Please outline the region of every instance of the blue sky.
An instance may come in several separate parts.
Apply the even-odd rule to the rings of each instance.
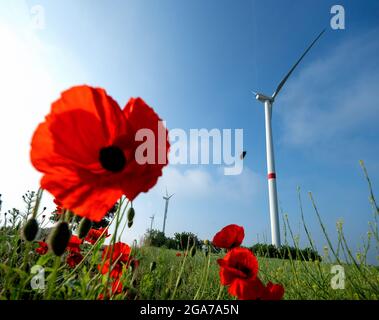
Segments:
[[[154,190],[139,196],[134,205],[137,212],[134,226],[124,237],[128,242],[141,237],[150,224],[149,216],[156,214],[155,227],[162,228],[164,204],[162,197],[166,187],[175,194],[170,204],[166,231],[170,235],[178,231],[192,231],[202,238],[210,238],[222,227],[231,222],[245,226],[245,246],[254,243],[259,235],[270,240],[263,108],[250,93],[251,89],[271,94],[282,77],[317,33],[326,27],[327,32],[294,73],[276,101],[273,112],[273,127],[280,207],[287,213],[294,231],[301,234],[302,244],[307,243],[299,225],[300,219],[296,190],[299,185],[302,190],[306,220],[319,248],[326,244],[306,192],[312,191],[328,230],[334,239],[336,221],[342,217],[349,242],[355,249],[368,229],[368,222],[372,216],[366,183],[358,162],[361,158],[365,161],[375,188],[379,177],[378,152],[378,107],[376,94],[379,90],[379,66],[377,56],[379,49],[379,3],[375,1],[340,1],[346,12],[346,30],[331,30],[330,25],[332,1],[255,1],[198,0],[184,1],[164,0],[107,1],[2,1],[0,5],[0,33],[3,44],[0,54],[0,104],[0,141],[2,149],[0,172],[0,191],[3,195],[3,209],[21,205],[20,198],[25,190],[37,188],[40,175],[32,167],[28,158],[30,138],[35,127],[49,111],[49,104],[58,97],[61,91],[73,85],[83,83],[103,87],[123,106],[131,96],[142,96],[167,123],[168,129],[215,128],[242,128],[244,132],[244,145],[247,152],[243,173],[238,176],[224,176],[220,166],[168,166]],[[41,30],[31,28],[31,7],[41,5],[44,10],[45,27]]]

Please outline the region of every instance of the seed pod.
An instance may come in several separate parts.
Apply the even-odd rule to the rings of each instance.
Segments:
[[[132,222],[133,220],[135,215],[135,211],[133,207],[130,207],[127,213],[127,216],[128,222]]]
[[[23,229],[23,237],[28,241],[32,241],[35,239],[39,229],[38,223],[36,219],[34,218],[30,218],[25,225]]]
[[[132,221],[128,221],[128,227],[131,228],[133,224],[133,219]]]
[[[49,245],[51,249],[56,256],[61,256],[64,252],[69,242],[71,235],[71,231],[69,230],[69,226],[67,222],[60,222],[51,233],[49,236]]]
[[[87,236],[88,233],[92,227],[92,221],[86,218],[82,218],[79,225],[78,236],[81,240],[82,239]]]
[[[155,261],[152,261],[150,264],[150,272],[152,272],[156,269],[156,265],[157,265]]]

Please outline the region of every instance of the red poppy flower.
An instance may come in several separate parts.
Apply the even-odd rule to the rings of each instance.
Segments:
[[[249,249],[243,248],[234,248],[229,251],[223,259],[218,259],[217,261],[220,267],[220,280],[223,285],[229,286],[228,290],[230,294],[236,296],[240,299],[245,299],[248,291],[248,288],[252,286],[252,281],[257,279],[258,269],[258,263],[257,259]],[[259,283],[253,283],[258,288],[260,287]],[[261,294],[261,291],[256,294]]]
[[[45,242],[42,241],[38,242],[39,246],[35,250],[38,254],[43,255],[45,255],[48,251],[48,244]]]
[[[83,257],[81,253],[80,252],[72,251],[72,253],[71,251],[67,257],[66,261],[68,265],[72,268],[73,268],[83,260]]]
[[[112,293],[116,295],[117,294],[119,294],[123,292],[123,286],[121,281],[119,280],[121,279],[115,279],[117,280],[113,281],[112,286]]]
[[[221,248],[229,249],[240,246],[245,236],[243,227],[233,224],[232,224],[225,227],[214,236],[213,241],[212,241],[215,246]]]
[[[127,244],[120,242],[114,244],[114,246],[108,246],[104,249],[103,253],[102,258],[104,262],[103,265],[99,264],[99,269],[102,274],[107,274],[112,266],[113,267],[110,274],[111,278],[119,278],[122,274],[123,266],[129,267],[131,249]],[[113,252],[111,251],[113,247]]]
[[[182,254],[179,252],[177,252],[176,255],[178,257],[180,257]]]
[[[115,295],[120,294],[123,292],[123,285],[119,278],[117,278],[112,282],[111,293],[112,294],[107,295],[107,299],[109,299],[111,295]],[[101,292],[98,297],[99,300],[104,300],[104,296]]]
[[[250,280],[240,281],[235,281],[232,286],[229,287],[228,291],[231,295],[235,296],[240,300],[263,300],[263,298],[266,292],[266,288],[258,277],[257,277]]]
[[[264,291],[264,294],[262,298],[264,300],[280,300],[283,298],[284,292],[285,291],[283,286],[279,284],[273,284],[272,282],[268,282]]]
[[[91,229],[85,238],[85,242],[86,241],[92,244],[95,244],[100,237],[103,233],[104,232],[104,236],[106,239],[109,235],[108,232],[108,228],[101,228],[99,229]],[[103,231],[105,230],[105,232]]]
[[[105,247],[105,248],[102,255],[103,259],[110,259],[112,256],[112,260],[115,261],[118,259],[119,262],[127,263],[129,260],[129,256],[131,252],[131,248],[126,244],[121,242],[117,242],[112,246],[110,245]]]
[[[66,249],[71,252],[81,253],[80,252],[80,245],[82,244],[82,240],[76,236],[74,235],[72,235],[70,239]]]
[[[122,111],[118,105],[103,89],[86,86],[77,86],[63,92],[58,100],[53,103],[50,114],[46,116],[45,121],[38,126],[33,136],[31,144],[31,161],[35,168],[44,174],[41,181],[41,187],[51,193],[63,207],[72,211],[77,215],[99,222],[108,211],[123,194],[131,201],[141,192],[146,192],[156,184],[157,180],[162,173],[162,168],[168,163],[167,154],[169,149],[168,134],[157,114],[141,98],[131,99]],[[155,144],[155,152],[153,161],[141,164],[135,156],[139,146],[146,143],[141,136],[136,142],[136,133],[141,129],[146,129],[154,134]]]

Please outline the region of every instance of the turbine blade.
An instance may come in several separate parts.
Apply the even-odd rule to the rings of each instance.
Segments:
[[[251,91],[254,95],[255,97],[258,93],[252,90]]]
[[[279,93],[286,82],[292,73],[301,61],[310,50],[313,46],[323,34],[326,30],[325,28],[313,41],[308,47],[302,55],[297,61],[286,75],[279,84],[272,96],[272,99],[276,99],[275,98]]]

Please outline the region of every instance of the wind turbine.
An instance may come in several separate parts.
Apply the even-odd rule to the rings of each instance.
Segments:
[[[163,234],[165,234],[165,230],[167,215],[168,208],[168,204],[170,199],[174,194],[171,194],[169,197],[168,192],[166,187],[166,196],[163,196],[163,198],[165,201],[165,210],[164,215],[163,230]]]
[[[265,122],[266,144],[267,167],[268,177],[269,205],[271,225],[271,230],[272,244],[279,248],[280,244],[280,234],[278,212],[277,190],[276,183],[276,178],[274,156],[271,121],[273,104],[277,96],[292,73],[304,57],[323,34],[325,32],[325,28],[313,41],[281,81],[274,92],[271,97],[263,94],[252,91],[256,99],[264,104],[265,112]]]
[[[149,217],[151,220],[150,231],[152,231],[153,224],[155,216],[154,214],[150,217]]]

